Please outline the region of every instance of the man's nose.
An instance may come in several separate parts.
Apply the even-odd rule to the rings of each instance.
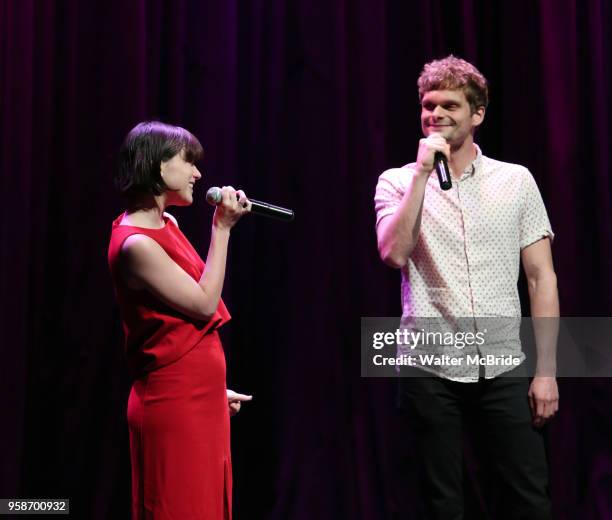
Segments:
[[[444,115],[444,110],[440,105],[436,106],[432,112],[432,115],[437,118],[443,117]]]

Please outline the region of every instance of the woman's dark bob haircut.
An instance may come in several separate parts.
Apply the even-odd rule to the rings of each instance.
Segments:
[[[156,121],[140,122],[127,134],[120,151],[118,172],[115,177],[115,185],[118,190],[127,200],[129,204],[134,204],[144,197],[150,195],[161,195],[167,188],[161,176],[161,162],[169,160],[182,151],[187,162],[194,163],[203,156],[203,148],[195,136],[183,128]]]

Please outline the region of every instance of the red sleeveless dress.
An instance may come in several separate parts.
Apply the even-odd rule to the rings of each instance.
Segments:
[[[231,317],[222,301],[212,319],[206,322],[194,320],[169,307],[147,291],[129,289],[120,276],[118,257],[124,240],[134,234],[146,235],[156,241],[176,263],[198,282],[206,265],[180,230],[168,217],[164,217],[166,227],[155,229],[119,225],[123,214],[113,222],[108,258],[125,334],[125,349],[128,365],[135,378],[128,401],[128,417],[132,471],[132,520],[231,520],[231,498],[232,486],[229,419],[225,377],[225,359],[217,329]]]

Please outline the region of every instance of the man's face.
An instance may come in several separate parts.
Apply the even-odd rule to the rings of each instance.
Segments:
[[[462,90],[434,90],[425,93],[422,100],[421,123],[423,133],[426,137],[435,132],[444,137],[451,146],[461,146],[466,139],[472,135],[475,128],[480,125],[484,117],[484,107],[480,107],[472,115],[470,106]]]

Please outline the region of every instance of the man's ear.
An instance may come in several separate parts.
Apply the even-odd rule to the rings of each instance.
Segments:
[[[485,115],[486,110],[484,106],[479,106],[472,114],[472,122],[473,126],[478,127],[483,122]]]

